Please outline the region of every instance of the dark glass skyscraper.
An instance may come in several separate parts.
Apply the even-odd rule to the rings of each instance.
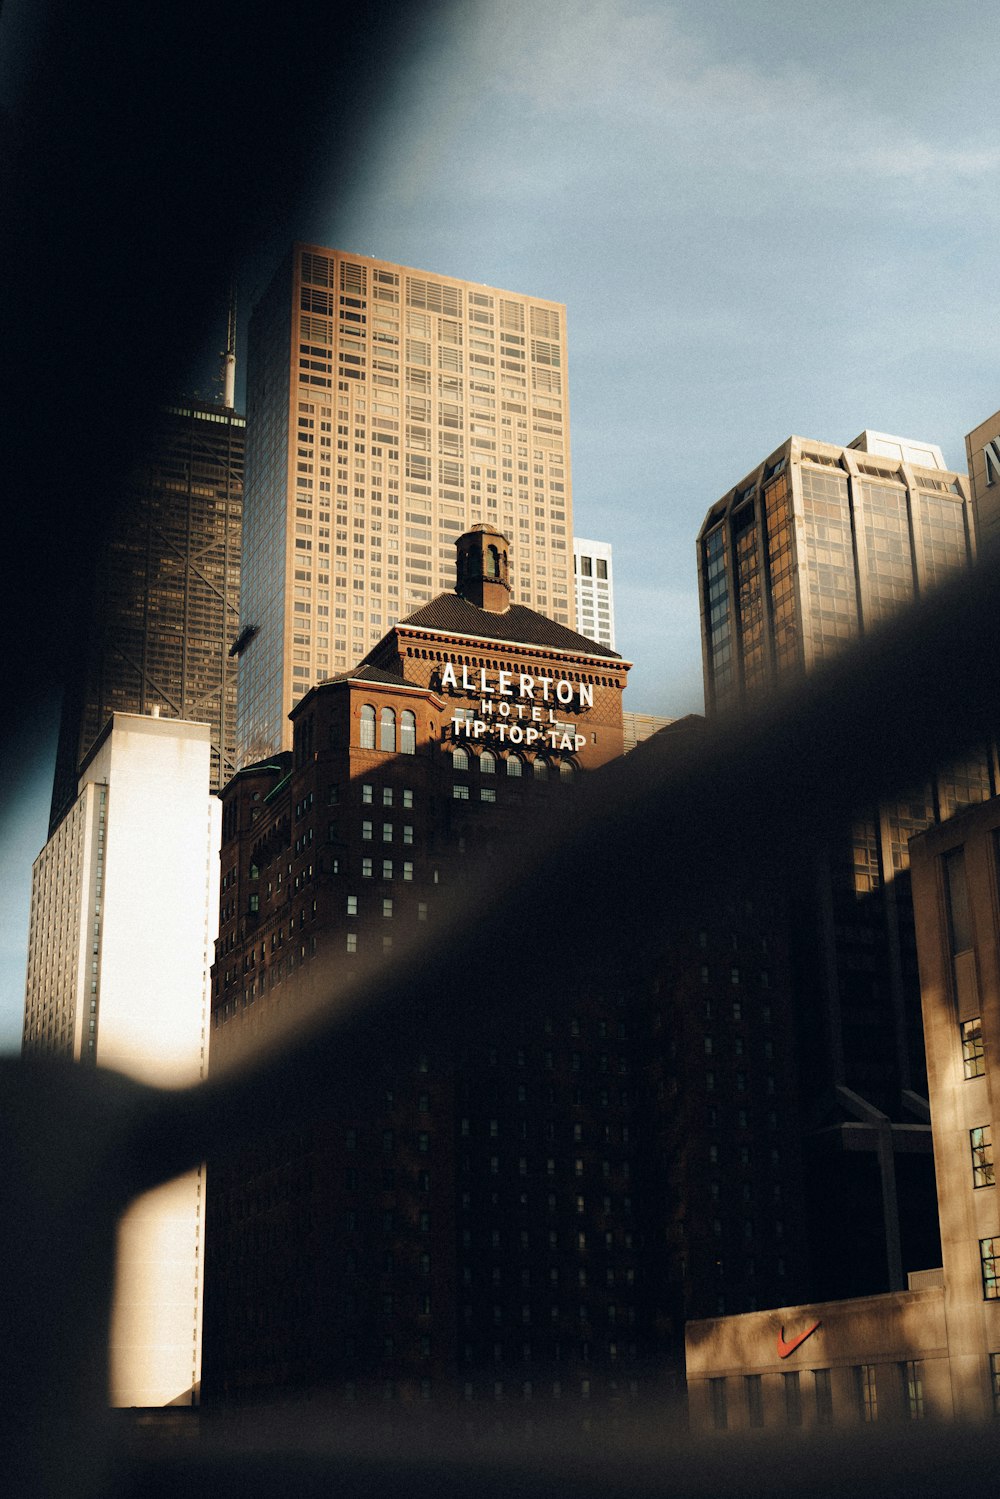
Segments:
[[[796,959],[801,1068],[814,1186],[814,1261],[817,1296],[858,1294],[903,1286],[905,1272],[938,1260],[928,1229],[935,1222],[925,1070],[907,849],[909,836],[991,794],[990,758],[985,754],[948,770],[894,803],[859,810],[852,827],[797,873]],[[847,448],[792,437],[709,510],[698,541],[706,698],[710,712],[752,711],[755,695],[819,666],[846,645],[971,562],[974,546],[968,479],[945,469],[939,450],[866,431]]]
[[[218,790],[234,771],[236,663],[229,650],[238,633],[245,419],[228,406],[199,401],[164,408],[143,460],[131,476],[100,553],[89,628],[80,668],[68,687],[62,715],[50,824],[53,829],[77,795],[77,768],[113,712],[159,712],[166,717],[208,722],[212,727],[212,787]]]

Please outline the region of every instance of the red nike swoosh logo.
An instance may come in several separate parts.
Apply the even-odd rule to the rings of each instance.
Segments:
[[[790,1341],[786,1341],[784,1335],[784,1327],[782,1326],[777,1339],[777,1351],[779,1358],[784,1359],[789,1356],[822,1324],[817,1320],[814,1324]]]

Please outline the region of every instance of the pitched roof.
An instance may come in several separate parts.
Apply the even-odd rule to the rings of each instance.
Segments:
[[[547,647],[579,655],[583,654],[621,661],[621,656],[609,648],[570,629],[525,606],[515,604],[502,614],[482,609],[455,593],[443,593],[399,622],[399,627],[415,627],[509,643]]]
[[[270,772],[277,774],[283,777],[290,771],[292,763],[292,751],[278,751],[263,759],[243,766],[233,773],[231,780],[235,779],[239,776],[254,775]]]
[[[351,670],[340,673],[326,679],[320,685],[326,685],[330,683],[356,681],[368,681],[397,688],[402,687],[413,688],[416,684],[408,681],[397,673],[392,673],[367,664],[362,664]]]

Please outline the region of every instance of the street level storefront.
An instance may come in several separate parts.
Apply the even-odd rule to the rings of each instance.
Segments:
[[[822,1426],[952,1417],[954,1409],[940,1271],[914,1276],[908,1291],[841,1301],[781,1308],[738,1316],[690,1322],[685,1332],[690,1424],[695,1431]]]

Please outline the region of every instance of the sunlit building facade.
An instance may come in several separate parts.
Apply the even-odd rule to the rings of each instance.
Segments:
[[[219,803],[210,793],[211,726],[134,714],[114,714],[81,767],[77,797],[34,863],[23,1037],[24,1055],[63,1057],[85,1066],[109,1067],[153,1085],[180,1086],[197,1082],[207,1071],[209,970],[218,917]],[[122,1220],[111,1341],[111,1403],[122,1407],[197,1403],[200,1386],[204,1184],[200,1168],[136,1200]]]
[[[793,437],[709,510],[699,538],[705,680],[713,712],[751,701],[754,692],[813,668],[896,611],[970,563],[974,554],[970,489],[966,476],[937,467],[916,468],[903,459]],[[928,459],[938,455],[929,445],[924,451]]]
[[[910,836],[991,794],[990,759],[985,753],[949,770],[899,801],[863,813],[800,882],[797,933],[802,1068],[811,1081],[809,1129],[817,1183],[814,1232],[818,1294],[841,1295],[902,1288],[905,1272],[936,1259],[926,1084],[907,846]],[[846,448],[793,436],[711,508],[698,540],[706,698],[711,713],[752,712],[755,696],[813,669],[972,561],[975,545],[968,479],[946,469],[935,446],[868,431]]]
[[[100,550],[82,661],[67,683],[61,723],[50,823],[51,831],[74,799],[80,765],[113,712],[148,713],[155,707],[165,716],[210,723],[212,788],[222,786],[235,769],[236,661],[229,653],[238,633],[245,419],[228,406],[191,400],[160,411],[141,460],[127,480]]]
[[[977,540],[980,550],[995,548],[1000,537],[1000,412],[997,412],[972,430],[966,437],[966,448]]]
[[[513,598],[568,627],[575,617],[571,573],[572,514],[565,309],[559,303],[301,243],[285,259],[251,319],[248,373],[248,469],[241,622],[238,755],[240,765],[290,746],[288,714],[311,686],[353,666],[398,620],[454,584],[455,539],[473,523],[498,525],[509,538]]]
[[[577,630],[614,649],[615,634],[612,550],[610,543],[573,538],[573,563]]]

